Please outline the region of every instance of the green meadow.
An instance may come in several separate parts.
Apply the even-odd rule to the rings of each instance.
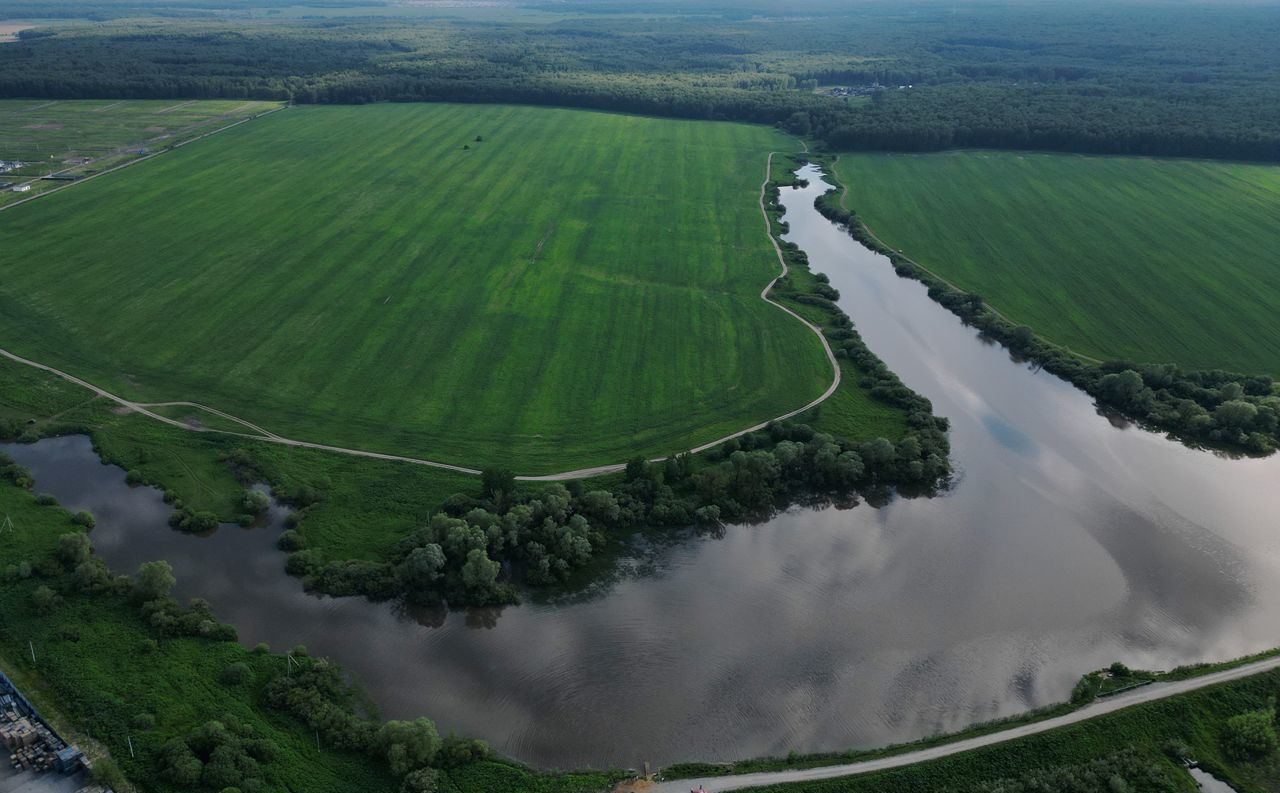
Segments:
[[[756,201],[768,151],[794,149],[795,141],[766,128],[524,106],[394,105],[289,108],[60,194],[0,213],[0,347],[67,370],[136,401],[199,401],[298,439],[429,458],[475,467],[502,465],[524,473],[541,473],[679,451],[801,406],[822,392],[832,373],[813,332],[758,297],[778,266]]]
[[[1280,222],[1280,167],[1234,163],[982,151],[913,155],[847,154],[840,157],[834,170],[848,190],[846,202],[881,240],[965,290],[975,292],[1016,323],[1027,324],[1047,338],[1091,357],[1177,363],[1192,369],[1220,369],[1280,376]]]

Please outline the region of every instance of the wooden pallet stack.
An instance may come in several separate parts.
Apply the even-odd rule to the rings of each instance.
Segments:
[[[6,710],[0,713],[0,744],[10,752],[9,759],[11,767],[18,771],[27,771],[44,772],[53,769],[57,753],[66,745],[43,724],[19,713],[15,710]]]

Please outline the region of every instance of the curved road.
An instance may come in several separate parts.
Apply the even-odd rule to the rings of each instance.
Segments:
[[[437,461],[309,442],[283,437],[241,418],[198,403],[186,401],[152,403],[134,402],[61,370],[0,349],[0,357],[57,375],[125,408],[174,427],[190,431],[215,433],[248,438],[289,446],[314,449],[368,458],[422,465],[472,475],[481,475],[481,470]],[[771,422],[785,420],[811,409],[829,398],[841,384],[842,372],[834,353],[821,329],[795,312],[770,298],[769,293],[779,280],[790,272],[780,247],[771,230],[765,202],[766,191],[771,176],[772,158],[776,152],[770,152],[767,159],[765,177],[759,192],[759,206],[765,225],[766,232],[781,266],[781,272],[770,281],[760,293],[761,299],[778,308],[805,325],[818,337],[834,373],[832,382],[823,394],[804,406],[688,450],[697,453],[743,435],[763,429]],[[253,432],[241,432],[194,426],[156,413],[152,408],[183,406],[203,410],[244,427]],[[626,466],[625,462],[544,475],[521,475],[514,478],[523,481],[562,481],[586,478],[623,471]],[[247,119],[177,145],[186,144],[252,119]],[[652,458],[649,462],[663,462],[667,457]],[[29,200],[54,192],[50,190]],[[129,165],[147,158],[142,158],[125,164]]]
[[[638,793],[688,793],[702,785],[708,793],[721,793],[768,785],[829,779],[881,771],[933,760],[1078,723],[1133,706],[1163,699],[1205,687],[1280,668],[1280,655],[1237,667],[1175,682],[1155,683],[1102,699],[1069,714],[1008,728],[997,732],[891,756],[841,765],[716,777],[668,781],[649,784],[639,783],[621,789]]]

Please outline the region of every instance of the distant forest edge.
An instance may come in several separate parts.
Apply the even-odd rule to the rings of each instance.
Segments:
[[[1120,4],[989,6],[922,3],[858,5],[856,12],[816,0],[781,15],[762,4],[731,9],[696,0],[682,5],[678,17],[662,2],[558,4],[559,13],[528,5],[534,18],[411,16],[408,9],[375,16],[355,2],[314,5],[297,17],[265,3],[218,2],[232,10],[215,17],[204,3],[139,1],[123,7],[134,18],[117,20],[121,7],[71,2],[27,2],[17,9],[33,17],[77,17],[20,32],[20,41],[0,47],[0,96],[31,98],[247,98],[316,103],[399,101],[511,102],[774,124],[841,150],[920,151],[974,147],[1280,161],[1280,61],[1274,57],[1274,42],[1280,39],[1280,12],[1265,6],[1164,7]],[[851,96],[830,96],[815,89],[842,85]]]

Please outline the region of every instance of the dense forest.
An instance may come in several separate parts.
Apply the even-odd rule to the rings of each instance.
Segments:
[[[845,149],[923,150],[967,146],[1280,160],[1280,62],[1273,57],[1280,34],[1280,8],[1254,5],[886,3],[838,4],[816,0],[781,11],[767,5],[663,2],[533,4],[466,14],[414,6],[387,6],[368,0],[311,0],[304,6],[271,0],[136,0],[122,3],[26,0],[10,5],[7,17],[49,19],[0,50],[0,96],[64,98],[269,98],[308,103],[436,100],[554,104],[664,115],[774,123]],[[850,89],[833,97],[830,86]]]

